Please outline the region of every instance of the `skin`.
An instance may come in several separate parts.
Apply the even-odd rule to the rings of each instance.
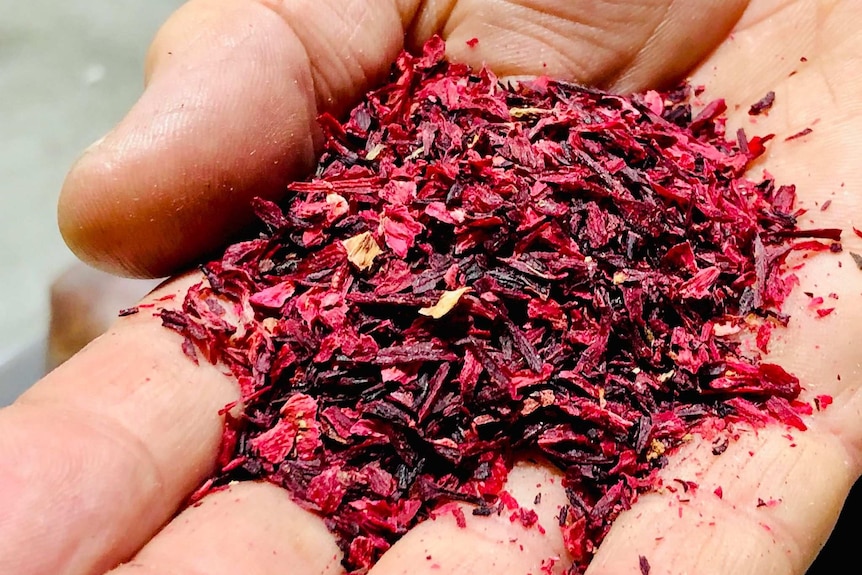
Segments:
[[[786,305],[793,321],[775,335],[771,358],[802,378],[807,397],[832,394],[834,405],[809,417],[805,434],[775,426],[756,432],[744,430],[721,457],[712,456],[710,442],[696,438],[673,456],[664,476],[698,482],[696,491],[646,495],[618,519],[590,567],[588,575],[639,575],[638,556],[647,557],[654,574],[802,575],[828,535],[848,490],[862,470],[862,377],[854,345],[862,325],[862,276],[846,252],[862,250],[850,226],[862,227],[855,159],[862,140],[862,77],[857,71],[862,38],[855,30],[862,4],[852,1],[709,0],[619,2],[496,0],[361,1],[191,0],[163,27],[149,52],[146,93],[115,130],[85,152],[68,176],[60,203],[60,226],[79,256],[108,270],[133,275],[165,275],[203,256],[236,231],[250,196],[276,195],[286,181],[304,175],[312,164],[316,134],[314,116],[324,110],[342,112],[382,76],[404,43],[413,48],[437,31],[447,39],[450,57],[512,75],[546,73],[625,92],[661,85],[686,74],[729,102],[731,129],[778,134],[753,176],[766,168],[781,182],[797,183],[805,227],[843,227],[845,253],[812,257],[798,273],[801,285]],[[235,485],[174,516],[185,497],[210,474],[220,438],[219,409],[238,395],[234,384],[213,365],[195,366],[182,355],[177,337],[146,312],[128,317],[0,413],[0,572],[23,575],[99,573],[193,575],[340,573],[338,550],[319,518],[299,509],[279,488],[255,483]],[[549,534],[543,537],[499,518],[470,518],[464,531],[447,516],[421,524],[397,543],[370,572],[374,575],[417,573],[538,573],[542,560],[559,555],[558,571],[568,563],[553,517],[564,498],[556,471],[526,461],[514,470],[508,487],[522,503],[543,492],[537,511]],[[808,307],[804,291],[837,295],[836,312],[820,320]],[[752,120],[745,110],[771,89],[777,101],[769,115]],[[157,289],[148,300],[181,293],[196,277],[186,274]],[[784,138],[810,125],[813,134],[787,143]],[[474,36],[481,40],[472,51],[464,42]]]

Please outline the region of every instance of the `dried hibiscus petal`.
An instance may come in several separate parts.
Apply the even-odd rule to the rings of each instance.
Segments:
[[[264,225],[259,238],[226,248],[223,257],[204,266],[207,282],[190,289],[181,309],[162,312],[164,325],[184,335],[187,353],[225,364],[240,382],[242,414],[228,419],[219,470],[206,486],[216,488],[234,480],[262,478],[286,487],[301,504],[321,514],[339,540],[347,569],[361,573],[417,522],[452,509],[460,525],[470,520],[459,505],[475,504],[474,516],[509,511],[514,521],[532,527],[538,518],[503,491],[508,471],[520,452],[538,451],[564,472],[569,503],[560,513],[559,524],[576,573],[582,573],[615,517],[653,483],[669,452],[701,424],[722,419],[756,425],[778,422],[804,429],[799,380],[776,365],[763,362],[744,335],[764,350],[774,325],[787,322],[779,308],[796,278],[785,274],[784,260],[790,252],[820,250],[819,238],[839,242],[840,230],[798,230],[794,215],[795,187],[747,180],[746,170],[772,136],[724,138],[724,100],[713,101],[692,119],[690,86],[626,98],[545,78],[509,85],[500,84],[491,72],[445,62],[443,41],[433,38],[420,56],[400,55],[391,83],[372,93],[342,122],[323,116],[324,150],[312,179],[291,184],[283,205],[257,199],[254,207]],[[772,104],[772,93],[751,108],[764,113]],[[650,572],[648,560],[640,557],[641,572]]]

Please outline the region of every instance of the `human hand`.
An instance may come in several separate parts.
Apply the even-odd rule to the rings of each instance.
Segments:
[[[292,7],[287,29],[272,11],[253,3],[195,2],[185,7],[155,42],[151,88],[123,124],[75,166],[64,193],[64,230],[85,256],[138,273],[164,273],[220,242],[249,196],[276,189],[308,168],[313,156],[309,130],[318,109],[343,110],[370,82],[381,77],[400,46],[403,20],[413,21],[412,42],[419,43],[434,30],[445,31],[453,57],[474,62],[483,59],[503,74],[544,72],[625,90],[645,87],[684,72],[722,43],[696,70],[695,82],[707,84],[711,92],[743,105],[736,122],[743,123],[747,106],[772,88],[778,102],[769,117],[760,119],[755,131],[779,133],[764,165],[782,182],[798,183],[802,202],[834,200],[828,212],[811,211],[812,225],[850,228],[858,183],[849,157],[859,125],[856,78],[845,75],[859,47],[850,27],[859,9],[846,2],[827,10],[815,2],[753,2],[729,40],[722,42],[742,8],[741,3],[676,4],[664,15],[665,2],[643,3],[598,25],[608,36],[578,36],[574,18],[519,14],[512,4],[465,2],[437,14],[431,2],[418,17],[409,6],[360,1],[327,13],[323,1],[304,11]],[[220,436],[219,408],[236,396],[233,385],[211,366],[195,367],[183,357],[173,336],[144,313],[122,320],[112,332],[45,380],[0,416],[2,503],[0,571],[19,573],[97,573],[136,553],[211,469]],[[840,270],[832,257],[812,259],[802,272],[803,290],[839,294],[839,310],[821,321],[810,318],[800,297],[787,303],[795,321],[775,344],[774,359],[801,377],[811,392],[836,395],[836,405],[810,419],[810,432],[794,434],[795,448],[778,428],[744,437],[715,459],[708,445],[690,445],[666,469],[667,477],[695,478],[702,485],[679,517],[670,494],[648,495],[619,519],[591,567],[593,573],[638,573],[638,555],[648,556],[655,572],[801,574],[827,533],[847,490],[859,473],[859,376],[851,343],[860,318],[852,303],[860,291],[859,273],[848,259]],[[298,572],[338,571],[337,549],[318,519],[298,509],[277,487],[241,484],[184,513],[138,552],[135,565],[119,571],[189,573],[280,572],[289,564]],[[375,573],[422,572],[437,563],[443,572],[462,573],[482,569],[516,573],[536,572],[542,559],[565,552],[552,528],[545,537],[476,517],[464,531],[443,520],[423,523],[399,542],[376,566]],[[510,491],[535,494],[535,483],[544,485],[543,503],[537,509],[547,526],[563,497],[548,481],[551,470],[525,466],[512,475]],[[552,50],[539,51],[541,33],[526,33],[510,46],[503,31],[565,29]],[[780,141],[820,117],[806,142]],[[165,287],[150,298],[181,292],[188,277]],[[564,4],[567,14],[591,13],[572,2]],[[757,498],[782,501],[778,506],[757,508]],[[621,47],[604,53],[592,45],[595,41]],[[466,50],[465,39],[480,37],[476,52]],[[710,485],[723,485],[724,499],[713,496]],[[630,65],[619,67],[620,53],[634,56]],[[668,52],[685,52],[689,59],[667,59]],[[583,63],[571,59],[572,54],[591,54]],[[353,30],[358,10],[364,25]],[[662,21],[653,40],[643,40]],[[514,536],[525,550],[507,542]]]

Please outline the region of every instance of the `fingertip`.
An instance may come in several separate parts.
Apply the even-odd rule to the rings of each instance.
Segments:
[[[171,59],[156,62],[145,92],[118,126],[102,140],[86,150],[70,170],[60,194],[57,218],[62,235],[74,253],[89,264],[115,274],[142,277],[161,277],[177,271],[224,244],[252,220],[251,199],[255,196],[275,198],[282,194],[287,183],[311,170],[317,131],[314,86],[305,49],[275,13],[258,5],[222,5],[219,11],[205,7],[178,12],[158,36],[150,53],[173,55]],[[192,34],[204,13],[208,14],[205,28]]]
[[[147,57],[147,89],[139,101],[104,141],[85,152],[69,173],[61,194],[58,217],[61,230],[71,249],[83,260],[100,269],[129,276],[165,276],[217,250],[248,225],[252,218],[251,200],[255,197],[280,198],[289,182],[306,176],[312,169],[320,130],[316,122],[319,108],[339,114],[374,80],[379,79],[403,43],[402,17],[409,16],[409,7],[382,3],[320,1],[313,12],[299,4],[236,0],[192,0],[181,8],[159,32]]]
[[[131,261],[124,257],[123,250],[118,248],[112,231],[118,225],[112,221],[113,217],[104,214],[105,207],[100,205],[99,199],[106,194],[104,183],[117,178],[109,172],[111,165],[101,159],[102,154],[97,149],[104,140],[104,136],[86,149],[69,170],[60,192],[57,213],[58,226],[65,243],[79,259],[92,266],[115,275],[133,277],[158,277],[158,270],[150,268],[149,264],[154,258],[144,251],[149,244],[144,244]]]
[[[172,220],[169,198],[159,192],[161,186],[136,166],[152,162],[142,158],[131,159],[117,150],[124,148],[122,143],[110,142],[100,144],[89,149],[80,157],[70,170],[61,189],[58,204],[58,227],[68,247],[79,259],[96,268],[118,276],[145,278],[165,277],[185,267],[191,259],[207,245],[196,236],[180,241],[179,236],[182,231]]]

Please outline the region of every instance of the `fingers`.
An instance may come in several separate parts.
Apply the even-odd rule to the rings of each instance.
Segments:
[[[572,562],[565,550],[557,520],[560,509],[566,502],[565,494],[560,484],[561,475],[547,466],[522,462],[512,470],[506,488],[524,509],[533,509],[538,516],[538,523],[526,528],[518,519],[512,520],[511,511],[485,517],[472,516],[470,507],[465,507],[466,525],[460,528],[452,513],[442,512],[438,518],[421,523],[402,538],[385,554],[371,571],[371,575],[444,574],[451,575],[482,573],[518,574],[541,573],[544,565],[554,573],[562,573]]]
[[[270,484],[250,482],[232,485],[228,489],[210,494],[198,504],[185,510],[139,551],[132,560],[112,571],[112,575],[170,573],[174,575],[253,573],[262,575],[283,573],[287,565],[291,572],[309,575],[341,572],[341,554],[321,518],[300,508],[284,490]],[[543,565],[556,566],[552,572],[560,572],[568,565],[561,537],[556,525],[556,516],[565,501],[558,473],[534,464],[522,464],[513,469],[507,488],[523,507],[537,511],[539,521],[529,529],[510,519],[507,513],[489,518],[468,516],[466,529],[458,527],[452,515],[442,511],[439,519],[425,522],[405,536],[373,569],[372,573],[470,573],[490,568],[503,573],[539,572]]]
[[[747,0],[603,2],[560,0],[460,0],[446,20],[427,18],[418,22],[419,41],[429,35],[431,23],[440,25],[447,42],[447,52],[456,59],[475,65],[486,64],[500,75],[512,76],[540,74],[568,79],[625,92],[660,86],[679,79],[723,41],[748,4]],[[475,46],[468,45],[467,41],[474,37],[480,40]]]
[[[621,513],[591,563],[586,575],[641,575],[641,556],[652,573],[679,573],[759,575],[802,575],[830,533],[842,504],[857,474],[839,438],[816,430],[795,434],[777,426],[752,432],[744,429],[721,456],[713,454],[712,438],[697,438],[674,454],[668,467],[660,472],[664,488],[641,496],[631,510]],[[455,518],[447,513],[418,525],[387,552],[372,570],[370,575],[397,575],[409,573],[541,573],[544,567],[558,573],[571,566],[571,558],[565,550],[557,522],[558,511],[567,501],[556,470],[523,464],[512,472],[507,488],[524,507],[535,509],[546,534],[510,521],[508,516],[474,517],[466,509],[466,528],[459,528]],[[539,505],[530,504],[540,491]]]
[[[293,2],[229,0],[192,0],[177,12],[158,35],[151,50],[148,89],[122,122],[100,142],[87,150],[70,171],[61,194],[59,212],[61,230],[71,248],[84,260],[120,274],[164,276],[225,242],[226,237],[249,222],[251,197],[280,195],[286,183],[306,174],[313,166],[317,113],[328,110],[338,114],[386,70],[402,45],[401,11],[393,1],[331,0]]]
[[[143,309],[137,314],[121,319],[117,326],[37,384],[13,405],[0,413],[0,572],[21,575],[79,575],[101,573],[127,558],[169,518],[189,493],[211,472],[221,437],[222,423],[217,411],[238,396],[235,384],[214,367],[203,363],[198,368],[181,353],[179,337],[161,326],[151,309]],[[189,277],[155,291],[150,301],[183,291],[195,278]]]
[[[164,276],[215,248],[250,221],[249,199],[254,196],[278,197],[288,181],[305,176],[313,166],[317,114],[326,110],[340,115],[365,90],[383,77],[403,44],[405,27],[410,27],[414,45],[441,31],[447,36],[452,57],[478,65],[485,63],[503,75],[546,73],[626,90],[662,82],[682,73],[717,44],[739,14],[744,0],[704,2],[647,2],[606,5],[599,11],[590,2],[473,0],[455,2],[306,0],[302,2],[222,0],[192,0],[167,23],[154,42],[148,64],[148,89],[120,125],[84,153],[69,173],[60,198],[59,221],[66,242],[84,260],[118,274]],[[465,43],[474,36],[482,39],[474,50]]]
[[[719,456],[712,455],[710,441],[695,443],[682,450],[662,473],[665,491],[643,496],[631,509],[616,520],[586,575],[640,574],[640,556],[644,557],[654,573],[694,573],[709,575],[732,573],[740,575],[802,575],[829,534],[856,475],[846,460],[847,454],[833,436],[812,431],[788,434],[785,430],[776,427],[746,434]]]
[[[857,168],[862,126],[862,76],[846,72],[855,69],[862,42],[853,23],[862,17],[862,3],[828,3],[812,2],[765,2],[752,5],[733,34],[734,40],[721,47],[696,73],[694,81],[709,87],[704,97],[726,97],[732,114],[727,133],[732,134],[741,126],[750,135],[775,134],[761,163],[754,165],[752,178],[760,178],[764,169],[774,176],[778,184],[795,184],[798,197],[797,207],[807,211],[798,220],[799,228],[841,228],[843,251],[790,260],[788,271],[799,277],[800,285],[792,293],[784,309],[792,316],[788,328],[775,331],[770,346],[770,358],[798,376],[806,389],[807,401],[820,394],[833,396],[835,402],[816,416],[816,425],[840,438],[857,472],[862,469],[862,374],[858,360],[858,342],[862,336],[862,308],[858,304],[862,288],[862,273],[850,253],[862,254],[862,240],[852,228],[862,229],[862,173]],[[775,92],[774,103],[768,114],[750,117],[747,108],[771,90]],[[803,138],[785,139],[805,129],[813,130]],[[823,305],[812,305],[817,297],[823,297]],[[835,310],[822,317],[818,311],[826,312],[831,308]]]
[[[267,483],[240,483],[206,497],[198,505],[186,509],[139,552],[132,561],[112,571],[111,575],[152,575],[169,573],[173,575],[233,575],[240,573],[260,575],[320,575],[341,573],[340,551],[321,519],[296,505],[284,490]]]

